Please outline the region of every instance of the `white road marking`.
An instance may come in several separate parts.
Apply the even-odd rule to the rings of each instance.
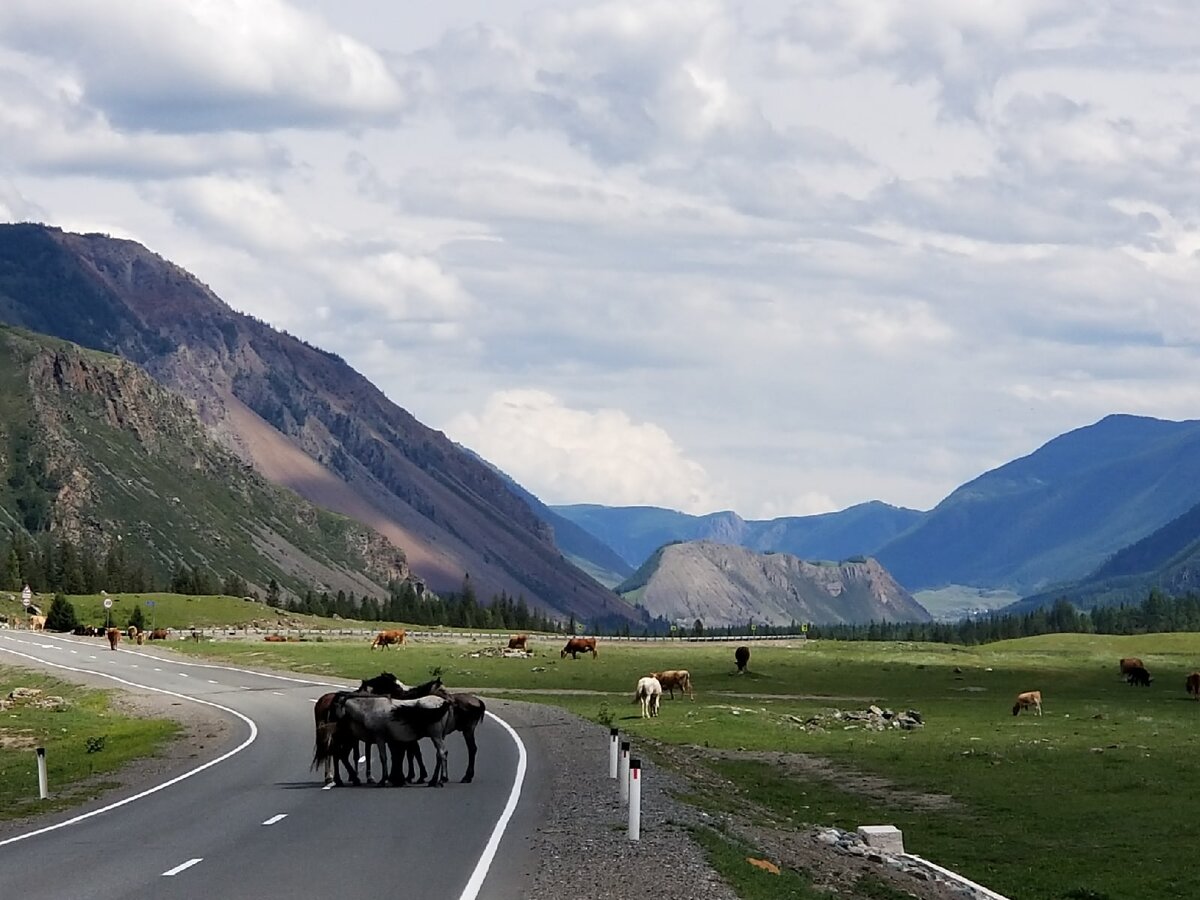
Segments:
[[[94,660],[96,659],[96,656],[92,655],[91,655],[87,658]]]
[[[286,696],[282,693],[273,691],[272,694],[276,696]]]
[[[486,846],[459,900],[476,900],[509,822],[517,807],[522,788],[527,766],[527,756],[525,747],[516,731],[505,721],[489,711],[485,714],[502,726],[508,733],[515,743],[518,751],[518,762],[513,784],[505,807],[493,830]]]
[[[154,667],[153,671],[154,670],[156,672],[161,672],[162,670],[162,669],[158,667]]]
[[[202,861],[203,858],[193,858],[177,866],[162,873],[162,876],[173,876],[193,866]]]
[[[130,667],[133,668],[137,668],[139,667],[138,664],[130,664]]]
[[[278,814],[262,822],[262,825],[267,826],[273,825],[278,822],[287,817],[287,814]]]
[[[226,753],[166,781],[126,798],[55,824],[30,831],[0,841],[0,847],[75,824],[134,802],[180,782],[225,761],[250,746],[258,737],[258,727],[252,719],[237,710],[209,701],[168,690],[128,681],[118,676],[51,662],[0,645],[0,652],[5,652],[49,667],[107,678],[124,685],[170,696],[218,709],[245,722],[249,728],[249,736],[240,744]]]
[[[180,677],[186,678],[191,677],[185,673],[175,673]]]
[[[210,679],[208,682],[210,684],[218,684],[219,682]]]

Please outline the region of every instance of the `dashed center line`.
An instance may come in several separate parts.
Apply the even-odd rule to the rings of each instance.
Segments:
[[[272,694],[276,696],[286,696],[282,693],[273,691]]]
[[[278,822],[287,817],[287,814],[278,814],[262,822],[262,825],[267,826],[273,825]]]
[[[208,682],[210,684],[220,684],[217,681],[209,679]]]
[[[187,678],[191,676],[185,673],[177,673],[179,677]]]
[[[193,858],[177,866],[162,873],[162,876],[168,877],[173,876],[193,866],[202,861],[203,858]]]

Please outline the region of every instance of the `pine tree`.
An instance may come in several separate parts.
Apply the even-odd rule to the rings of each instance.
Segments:
[[[47,630],[58,632],[68,632],[73,630],[78,624],[76,612],[73,606],[62,593],[56,593],[47,616],[45,626]]]

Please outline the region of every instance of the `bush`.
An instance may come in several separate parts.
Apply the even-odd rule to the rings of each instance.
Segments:
[[[135,605],[128,618],[127,625],[134,626],[140,631],[145,630],[145,617],[141,605]]]
[[[45,626],[47,630],[58,632],[70,632],[79,624],[74,606],[59,592],[54,598],[48,614]]]

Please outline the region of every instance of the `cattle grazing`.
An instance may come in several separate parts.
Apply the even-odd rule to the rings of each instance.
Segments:
[[[673,699],[673,692],[676,688],[680,689],[682,694],[687,694],[694,702],[694,695],[691,684],[689,670],[669,670],[664,672],[650,673],[651,677],[658,680],[662,688],[668,692],[669,696]]]
[[[578,659],[578,653],[584,653],[591,652],[594,659],[598,654],[595,638],[587,638],[575,637],[569,639],[566,645],[560,653],[560,658],[565,658],[567,654],[571,655],[573,659]]]
[[[1119,670],[1121,677],[1127,678],[1130,672],[1135,668],[1144,668],[1144,662],[1139,658],[1131,657],[1129,658],[1121,658],[1119,661]]]
[[[1013,715],[1016,716],[1023,710],[1028,709],[1033,709],[1038,716],[1042,716],[1042,699],[1040,691],[1030,691],[1018,694],[1013,709]]]
[[[380,648],[385,649],[394,644],[403,646],[406,645],[406,629],[391,630],[381,631],[377,634],[372,643],[370,649]]]
[[[47,619],[47,617],[43,615],[29,615],[29,626],[32,631],[44,631]]]
[[[136,640],[138,635],[139,631],[138,627],[134,625],[129,625],[127,631],[127,635],[130,640]]]
[[[462,782],[469,783],[473,781],[477,751],[475,731],[486,713],[486,706],[480,698],[472,694],[446,691],[438,679],[406,691],[391,673],[382,673],[374,678],[361,682],[360,691],[385,694],[395,699],[409,699],[420,694],[423,690],[445,698],[451,703],[450,720],[447,726],[446,735],[457,731],[462,733],[468,753],[468,764]],[[421,781],[425,776],[425,769],[418,745],[414,745],[410,748],[405,748],[409,766],[409,780],[412,780],[414,758],[421,771]]]
[[[1130,685],[1149,686],[1153,680],[1147,669],[1143,666],[1135,666],[1130,669],[1127,675],[1127,683]]]
[[[526,651],[527,649],[528,634],[521,634],[510,637],[508,644],[508,649]]]
[[[95,626],[77,625],[73,630],[73,635],[80,636],[105,637],[106,633],[106,629],[101,626]]]
[[[120,629],[114,628],[109,628],[106,633],[106,636],[111,650],[116,650],[121,638],[122,633]]]
[[[286,642],[286,637],[282,635],[276,634],[266,634],[263,639],[266,642]]]
[[[632,702],[641,704],[641,714],[643,718],[654,717],[658,715],[662,692],[662,687],[659,681],[653,676],[646,676],[639,679]]]
[[[1186,689],[1188,693],[1192,695],[1195,700],[1200,701],[1200,672],[1193,672],[1186,677]]]
[[[136,637],[136,642],[138,646],[142,646],[146,638],[146,634],[143,630],[138,630]]]
[[[735,652],[735,661],[737,668],[737,674],[741,674],[746,671],[750,657],[750,649],[745,646],[739,646]]]
[[[166,628],[157,628],[152,630],[148,636],[149,640],[165,640],[169,638],[169,633],[170,629]]]

